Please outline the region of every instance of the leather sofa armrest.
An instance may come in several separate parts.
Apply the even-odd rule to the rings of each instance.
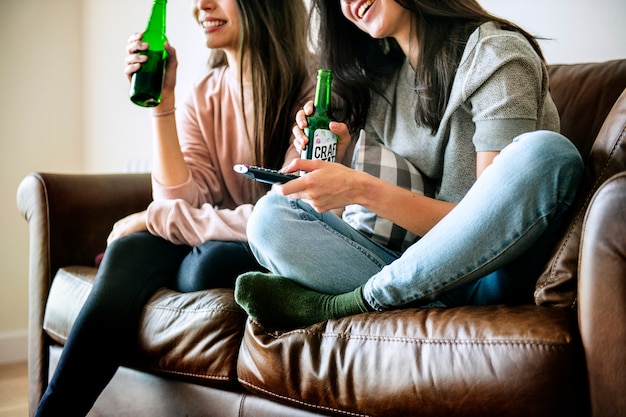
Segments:
[[[114,223],[128,214],[146,209],[152,199],[149,174],[106,174],[100,175],[90,174],[84,175],[31,173],[25,177],[18,188],[17,196],[18,208],[29,223],[29,232],[31,239],[41,237],[40,252],[31,253],[31,260],[39,258],[43,255],[49,257],[49,275],[51,276],[58,268],[69,265],[93,265],[95,256],[106,248],[106,239]]]
[[[152,200],[150,174],[124,174],[86,175],[31,173],[22,180],[17,191],[17,206],[29,224],[29,351],[28,355],[30,390],[29,395],[30,411],[32,415],[47,384],[48,374],[48,346],[50,342],[43,330],[43,320],[47,298],[52,279],[60,267],[70,265],[94,265],[94,257],[105,249],[107,237],[115,221],[131,213],[145,209]]]
[[[626,351],[623,345],[626,338],[626,172],[621,172],[607,180],[596,192],[587,211],[583,227],[580,254],[578,291],[579,305],[579,322],[582,340],[586,357],[592,415],[606,417],[623,415],[626,405]]]

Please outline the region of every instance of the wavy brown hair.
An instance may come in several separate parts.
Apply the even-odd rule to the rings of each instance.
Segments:
[[[509,21],[490,14],[474,0],[394,0],[413,14],[411,50],[416,52],[415,85],[418,103],[415,116],[418,123],[431,129],[434,135],[438,129],[448,102],[454,77],[467,41],[471,33],[482,24],[489,21],[497,22],[503,29],[519,32],[526,37],[542,60],[544,58],[535,38],[518,26]],[[382,94],[387,81],[407,59],[394,38],[375,39],[355,26],[342,15],[340,0],[312,0],[311,21],[319,21],[318,50],[321,65],[333,69],[335,92],[341,96],[344,102],[344,120],[350,125],[352,132],[364,127],[372,93]]]
[[[311,56],[307,43],[308,22],[306,6],[302,0],[237,0],[240,24],[240,38],[239,59],[240,67],[244,68],[244,63],[248,63],[251,73],[254,106],[253,137],[249,139],[253,152],[253,164],[279,169],[284,161],[284,153],[288,147],[296,109],[304,103],[299,102],[304,83],[309,76]],[[213,68],[228,64],[224,52],[220,50],[213,50],[208,65]],[[241,95],[243,103],[243,89]]]

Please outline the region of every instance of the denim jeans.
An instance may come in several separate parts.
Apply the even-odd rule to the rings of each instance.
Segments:
[[[121,364],[135,351],[139,323],[144,306],[156,291],[163,286],[182,292],[188,292],[217,287],[232,287],[237,276],[244,272],[261,268],[256,262],[245,242],[209,241],[193,248],[185,245],[177,245],[146,232],[139,232],[116,240],[107,249],[97,274],[92,290],[73,325],[54,374],[37,409],[36,416],[85,416]]]
[[[563,221],[563,215],[572,203],[583,172],[583,162],[576,148],[569,140],[554,132],[538,131],[520,135],[496,157],[455,208],[432,229],[402,253],[393,252],[373,242],[332,213],[319,213],[303,201],[289,199],[277,194],[268,194],[257,203],[248,224],[247,232],[250,246],[261,265],[306,287],[328,294],[345,293],[363,285],[363,297],[374,309],[382,310],[408,305],[437,305],[490,304],[529,301],[535,281],[548,258]]]

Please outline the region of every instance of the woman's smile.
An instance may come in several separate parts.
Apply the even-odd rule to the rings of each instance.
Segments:
[[[367,0],[357,8],[357,16],[361,19],[362,19],[373,4],[374,4],[375,0]]]
[[[222,26],[226,24],[226,21],[220,20],[216,20],[212,19],[210,20],[206,20],[201,22],[202,27],[207,30],[208,30]]]

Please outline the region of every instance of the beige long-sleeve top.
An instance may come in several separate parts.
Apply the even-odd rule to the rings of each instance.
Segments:
[[[254,182],[233,171],[233,165],[240,163],[250,164],[252,160],[251,146],[245,133],[252,121],[252,86],[244,83],[245,111],[242,107],[238,78],[229,67],[219,67],[212,70],[195,85],[190,95],[177,113],[177,126],[181,149],[190,171],[187,181],[177,186],[165,186],[152,178],[153,201],[148,208],[148,230],[153,234],[164,238],[174,243],[195,246],[209,240],[246,241],[246,224],[254,204],[261,196],[255,189]],[[303,87],[301,105],[313,98],[314,84]],[[298,153],[292,145],[285,151],[285,164],[298,157]],[[294,117],[297,109],[287,109]],[[248,127],[245,123],[244,110],[247,116]]]

